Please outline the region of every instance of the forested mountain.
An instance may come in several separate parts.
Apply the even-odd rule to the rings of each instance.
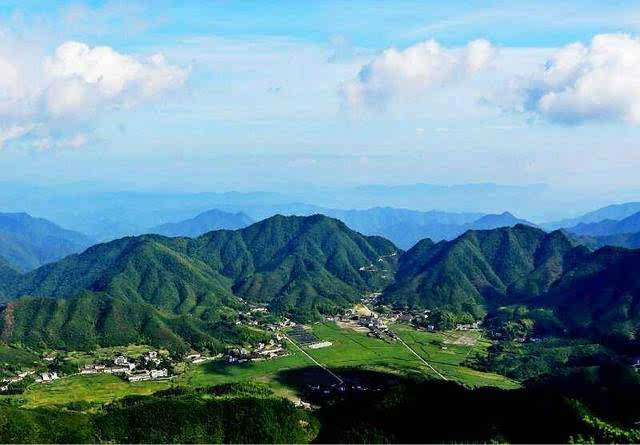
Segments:
[[[2,300],[10,287],[19,279],[19,271],[12,265],[7,261],[4,258],[0,257],[0,300]]]
[[[604,247],[581,259],[574,267],[569,270],[550,288],[541,305],[555,308],[568,329],[580,333],[596,333],[600,336],[634,340],[640,333],[640,273],[640,251],[613,247]]]
[[[561,230],[548,233],[522,224],[515,227],[483,231],[470,231],[453,241],[434,244],[428,240],[423,240],[401,257],[395,283],[385,290],[383,301],[433,309],[447,310],[461,317],[480,317],[505,305],[521,305],[525,310],[512,312],[509,320],[532,325],[539,323],[541,331],[568,332],[573,334],[634,340],[640,332],[640,281],[640,251],[606,247],[591,253],[585,246],[575,245]],[[552,310],[535,312],[536,308]],[[506,322],[505,313],[499,314]]]
[[[578,225],[567,229],[570,232],[578,235],[595,236],[607,236],[640,232],[640,211],[620,220],[616,220],[608,219],[598,222]]]
[[[20,270],[31,270],[44,264],[58,260],[66,256],[84,250],[93,243],[89,238],[79,233],[64,229],[51,222],[41,218],[35,218],[25,213],[0,213],[0,256]]]
[[[167,348],[174,352],[187,352],[193,347],[201,350],[222,351],[230,344],[241,344],[250,340],[265,340],[266,336],[250,330],[246,327],[235,325],[236,311],[221,305],[209,308],[200,316],[171,314],[150,304],[133,302],[121,297],[113,297],[104,293],[83,292],[73,297],[61,299],[25,297],[10,302],[2,306],[0,314],[0,337],[4,342],[25,344],[30,346],[74,350],[91,350],[101,346],[118,346],[136,343],[148,344]]]
[[[191,237],[196,237],[210,231],[223,229],[232,230],[243,228],[253,223],[254,220],[242,212],[232,213],[222,211],[217,209],[213,209],[202,213],[193,218],[178,222],[165,224],[157,226],[149,230],[149,233],[157,234],[174,237],[178,236]]]
[[[489,229],[520,224],[534,225],[533,223],[518,218],[507,212],[499,214],[462,213],[443,212],[434,210],[428,211],[419,211],[399,208],[383,207],[377,207],[359,210],[346,210],[316,207],[300,204],[292,205],[276,206],[271,210],[286,214],[321,214],[341,220],[351,228],[363,234],[382,236],[390,240],[403,249],[408,249],[421,239],[429,238],[435,241],[454,239],[468,230],[477,229]],[[249,208],[245,210],[253,215],[254,209]],[[268,210],[264,207],[260,207],[259,213]]]
[[[240,296],[247,300],[269,304],[274,311],[287,312],[299,319],[309,319],[357,301],[365,292],[383,288],[393,277],[398,250],[390,241],[377,237],[366,237],[349,229],[340,221],[319,215],[308,217],[273,217],[237,231],[214,231],[197,238],[168,238],[156,235],[130,237],[91,247],[85,251],[3,283],[6,299],[29,295],[54,299],[23,299],[4,307],[1,318],[3,336],[17,341],[58,342],[72,343],[77,347],[86,343],[109,344],[125,339],[142,338],[179,344],[198,342],[210,345],[226,331],[227,321],[235,318]]]
[[[514,301],[526,301],[547,291],[551,284],[569,264],[573,264],[578,257],[587,253],[586,248],[577,248],[560,232],[546,233],[539,229],[524,225],[518,225],[512,228],[501,228],[492,230],[470,231],[452,241],[445,241],[435,244],[428,240],[420,242],[401,257],[395,283],[386,290],[384,297],[386,301],[430,308],[445,308],[479,317],[492,307]]]
[[[340,221],[319,215],[307,217],[290,217],[276,216],[237,231],[214,231],[195,239],[169,238],[153,235],[126,238],[94,246],[79,255],[75,255],[27,274],[13,287],[12,296],[31,295],[55,297],[71,297],[83,290],[100,291],[137,302],[145,302],[176,313],[191,313],[196,306],[214,304],[235,294],[254,301],[266,302],[281,310],[297,310],[303,313],[311,311],[318,305],[344,304],[357,298],[366,290],[383,287],[393,277],[396,248],[391,242],[379,237],[365,237],[350,229]]]

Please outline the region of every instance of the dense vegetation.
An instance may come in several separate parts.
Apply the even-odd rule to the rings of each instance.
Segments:
[[[316,435],[318,427],[316,419],[303,410],[297,409],[288,401],[274,397],[266,387],[249,384],[239,384],[210,388],[203,390],[173,389],[146,397],[130,396],[106,406],[97,413],[77,412],[84,408],[81,403],[49,408],[24,409],[11,406],[0,406],[0,443],[94,443],[98,442],[119,443],[307,443]]]
[[[223,351],[228,344],[253,343],[267,339],[267,335],[235,324],[236,315],[226,307],[213,308],[200,318],[184,315],[169,314],[149,304],[131,302],[123,298],[88,292],[84,292],[77,296],[65,299],[36,298],[26,297],[6,305],[0,318],[0,337],[6,343],[20,343],[38,348],[47,347],[68,350],[91,350],[101,346],[113,346],[137,343],[166,347],[173,352],[184,353],[193,347],[214,352]]]
[[[51,222],[41,218],[34,218],[24,213],[0,213],[0,256],[9,263],[20,270],[29,270],[34,269],[44,264],[58,260],[68,255],[84,250],[92,243],[90,239],[79,233],[64,229]]]
[[[517,390],[506,391],[488,387],[470,390],[454,383],[430,381],[420,382],[402,382],[378,393],[365,393],[358,396],[345,397],[326,404],[318,414],[322,425],[317,441],[321,443],[514,443],[620,442],[627,443],[640,441],[640,432],[634,424],[640,412],[635,399],[640,393],[640,383],[636,374],[620,368],[604,368],[595,370],[588,375],[574,375],[555,378]]]
[[[181,349],[188,345],[218,349],[220,340],[241,336],[237,329],[228,328],[237,318],[237,310],[243,304],[238,295],[249,301],[269,304],[274,311],[305,320],[317,318],[321,313],[331,313],[360,299],[365,292],[383,288],[395,271],[396,247],[380,237],[365,237],[349,229],[339,221],[318,215],[309,217],[274,217],[238,231],[215,231],[198,238],[170,238],[154,235],[131,237],[93,246],[81,254],[74,255],[19,277],[7,269],[7,278],[0,287],[6,299],[28,295],[53,298],[24,298],[1,308],[0,325],[4,340],[44,346],[81,349],[139,341]]]
[[[531,335],[549,335],[570,334],[578,337],[589,336],[616,341],[621,340],[634,341],[640,329],[640,280],[637,271],[640,266],[640,252],[626,249],[607,247],[591,253],[585,246],[575,246],[560,230],[547,234],[540,230],[523,225],[487,231],[471,231],[453,241],[434,244],[427,240],[421,242],[401,257],[396,282],[385,291],[384,301],[398,304],[444,310],[457,317],[481,317],[489,313],[488,326],[509,338],[525,338]]]
[[[482,316],[487,310],[509,302],[526,301],[545,292],[566,267],[588,252],[586,248],[577,248],[560,232],[546,233],[541,230],[524,225],[518,225],[514,227],[482,231],[470,231],[453,241],[434,244],[427,239],[419,243],[401,257],[396,282],[385,291],[386,301],[430,308],[440,308],[469,313],[476,317]]]
[[[531,381],[522,389],[504,390],[489,387],[472,389],[451,382],[406,379],[374,372],[359,378],[382,384],[377,391],[318,394],[312,399],[321,409],[312,413],[295,407],[289,401],[275,397],[266,386],[249,383],[232,384],[196,389],[176,387],[147,396],[129,396],[101,407],[81,403],[26,409],[6,402],[0,408],[0,442],[7,443],[304,443],[311,441],[319,443],[437,443],[464,442],[563,443],[571,442],[632,443],[640,440],[640,431],[634,426],[640,412],[637,402],[640,392],[640,382],[637,373],[617,366],[600,366]]]

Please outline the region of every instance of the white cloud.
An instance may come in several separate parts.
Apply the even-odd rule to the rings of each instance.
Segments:
[[[411,99],[417,95],[422,95],[430,90],[470,77],[487,67],[496,54],[495,48],[486,40],[473,40],[463,48],[442,48],[434,39],[411,46],[401,51],[392,48],[385,51],[361,68],[356,80],[347,83],[342,86],[342,93],[348,105],[352,110],[373,109],[383,109],[393,102]]]
[[[83,147],[88,144],[89,139],[85,133],[78,133],[71,136],[54,139],[50,137],[45,137],[37,139],[32,142],[32,146],[41,150],[48,150],[54,148],[67,148],[78,149]]]
[[[551,57],[540,71],[524,82],[518,84],[520,105],[523,110],[533,112],[553,122],[568,123],[577,123],[590,120],[624,121],[633,124],[640,124],[640,38],[624,34],[602,34],[594,37],[588,45],[573,43],[561,49]]]
[[[13,125],[13,126],[0,130],[0,150],[6,142],[19,138],[24,135],[28,133],[33,127],[32,125],[28,125],[24,126],[20,125]]]
[[[68,129],[80,121],[86,122],[102,111],[116,108],[131,107],[182,85],[189,74],[189,69],[169,65],[161,54],[155,54],[145,60],[121,53],[105,46],[90,48],[87,44],[76,42],[67,42],[59,46],[51,56],[43,56],[28,48],[6,42],[0,46],[0,128],[5,128],[3,142],[20,137],[37,128],[46,135],[49,127],[65,127],[68,134]],[[50,142],[47,146],[80,146],[78,139],[60,144]],[[34,52],[31,57],[25,57],[22,53]],[[19,133],[16,128],[24,129]]]

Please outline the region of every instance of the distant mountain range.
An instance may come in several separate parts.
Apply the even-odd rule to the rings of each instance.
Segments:
[[[610,205],[584,214],[576,218],[566,219],[541,225],[546,229],[551,230],[574,227],[583,224],[598,223],[605,220],[622,220],[636,213],[640,212],[640,202],[630,202],[626,203]]]
[[[640,232],[640,211],[629,216],[619,220],[607,219],[598,222],[588,223],[581,223],[575,226],[567,228],[568,231],[577,235],[590,236],[607,236]]]
[[[64,229],[45,219],[32,217],[25,213],[0,213],[0,256],[15,268],[25,271],[34,269],[44,264],[58,260],[68,255],[82,251],[93,243],[91,239],[79,233]]]
[[[594,250],[607,246],[612,246],[623,247],[631,249],[636,249],[640,248],[640,232],[634,233],[626,233],[604,236],[581,236],[568,233],[571,238],[577,242],[586,246],[593,250]]]
[[[167,223],[150,229],[149,233],[162,235],[172,237],[182,236],[187,237],[196,237],[210,231],[223,229],[232,230],[243,228],[255,222],[253,219],[241,212],[235,213],[231,213],[213,209],[202,213],[193,218],[175,223]]]
[[[173,191],[128,191],[121,186],[113,187],[98,184],[84,183],[45,187],[26,185],[13,182],[1,182],[0,187],[0,211],[11,212],[22,211],[41,216],[62,226],[85,234],[98,241],[106,241],[122,237],[142,234],[160,225],[185,220],[211,209],[216,209],[233,213],[242,212],[257,221],[277,214],[296,215],[326,214],[323,209],[365,209],[375,207],[390,207],[400,209],[414,209],[428,214],[434,208],[446,213],[468,212],[476,218],[489,213],[499,213],[506,209],[528,220],[539,221],[563,215],[570,209],[584,209],[603,201],[579,195],[555,190],[543,185],[520,187],[491,184],[471,184],[448,186],[425,184],[394,186],[377,185],[345,188],[309,188],[293,187],[277,192],[252,192],[196,193]],[[406,249],[418,239],[414,236],[404,241]],[[452,223],[457,224],[473,222],[467,221],[438,221],[443,224]],[[409,224],[417,227],[430,223],[416,221]],[[566,223],[557,227],[568,227]]]
[[[378,235],[387,238],[403,249],[407,249],[423,238],[429,238],[435,241],[452,239],[471,229],[487,229],[520,224],[534,225],[533,223],[517,218],[508,212],[495,215],[487,215],[472,213],[452,213],[436,211],[421,212],[413,210],[382,207],[360,210],[350,210],[330,209],[302,204],[290,204],[279,206],[267,207],[261,206],[257,209],[249,207],[244,209],[251,214],[260,215],[265,212],[289,215],[306,216],[312,214],[320,214],[339,219],[344,222],[351,228],[366,235]],[[210,230],[222,228],[233,228],[234,223],[239,228],[248,225],[249,218],[242,214],[232,214],[218,210],[211,210],[192,219],[151,229],[151,233],[158,233],[170,236],[198,236]],[[226,222],[230,227],[223,227]]]

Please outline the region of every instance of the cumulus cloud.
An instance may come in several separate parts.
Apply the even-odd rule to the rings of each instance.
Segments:
[[[495,48],[486,40],[476,40],[469,42],[464,48],[444,48],[432,39],[412,46],[400,51],[392,48],[385,51],[361,68],[356,79],[342,86],[342,93],[349,107],[354,110],[367,109],[383,109],[393,102],[405,100],[425,93],[431,89],[446,85],[472,76],[487,67],[496,54]]]
[[[51,56],[26,58],[18,56],[19,48],[0,48],[0,136],[1,142],[20,137],[37,128],[46,131],[48,126],[57,126],[90,119],[101,111],[117,108],[132,107],[171,89],[181,86],[185,81],[189,73],[188,69],[169,64],[160,53],[143,59],[120,53],[106,46],[92,48],[81,42],[66,42],[58,47]],[[51,146],[82,146],[79,139],[69,140],[62,144],[47,144]]]
[[[590,120],[616,120],[640,125],[640,39],[626,34],[602,34],[594,37],[588,45],[573,43],[561,49],[546,62],[544,68],[518,86],[520,105],[523,110],[533,112],[553,122],[568,123],[577,123]]]

